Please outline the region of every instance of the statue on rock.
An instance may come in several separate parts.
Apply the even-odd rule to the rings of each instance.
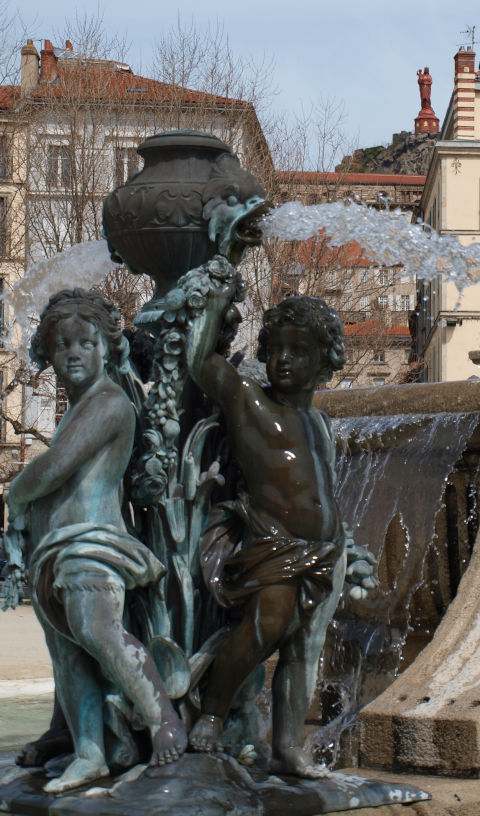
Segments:
[[[415,119],[415,134],[428,133],[438,133],[439,129],[439,121],[431,105],[431,95],[432,77],[429,72],[429,68],[425,67],[423,71],[420,68],[417,72],[418,82],[421,100],[421,108],[418,115]]]
[[[373,557],[357,553],[342,525],[334,497],[335,440],[327,416],[311,407],[317,383],[330,381],[333,372],[342,368],[344,361],[343,328],[337,313],[316,297],[292,297],[265,313],[260,339],[260,359],[266,362],[270,385],[264,390],[251,379],[242,376],[216,350],[224,316],[231,317],[232,303],[238,287],[238,274],[231,267],[231,274],[209,292],[207,305],[194,325],[187,343],[187,361],[191,377],[223,412],[233,453],[241,469],[244,484],[235,501],[222,503],[212,510],[200,547],[200,557],[207,584],[218,603],[227,608],[242,606],[242,619],[221,644],[209,674],[203,695],[201,714],[189,736],[193,749],[208,752],[222,750],[222,729],[236,694],[257,665],[279,649],[279,660],[272,683],[273,728],[271,769],[276,773],[291,773],[310,778],[326,775],[326,767],[314,765],[302,748],[302,730],[317,682],[318,665],[329,623],[336,608],[344,584],[348,552],[359,569],[351,569],[349,577],[365,589],[376,585],[371,576]]]
[[[433,115],[433,111],[431,107],[431,94],[432,78],[429,72],[429,68],[425,67],[422,73],[420,68],[417,73],[421,102],[421,106],[422,110],[426,110]]]
[[[5,604],[12,606],[18,601],[17,588],[21,577],[18,551],[24,537],[34,609],[42,625],[53,664],[57,695],[74,741],[75,757],[61,776],[48,782],[44,791],[58,793],[105,776],[123,751],[135,763],[135,741],[125,723],[129,717],[133,728],[149,731],[151,739],[150,764],[164,764],[176,760],[186,748],[186,732],[170,701],[151,655],[123,626],[125,591],[157,582],[166,570],[150,549],[128,533],[122,516],[120,498],[123,477],[131,456],[135,423],[134,409],[122,389],[108,377],[107,367],[122,369],[127,362],[128,344],[117,325],[118,312],[96,292],[77,289],[54,295],[44,310],[31,346],[31,355],[42,371],[51,364],[67,392],[70,406],[58,427],[49,449],[31,462],[13,481],[8,495],[9,529],[6,537],[11,566],[6,578],[11,590]],[[108,752],[104,742],[105,711],[109,711],[108,724],[116,736],[124,739],[124,744]]]

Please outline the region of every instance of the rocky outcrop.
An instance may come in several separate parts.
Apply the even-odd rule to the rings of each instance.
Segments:
[[[438,134],[427,133],[417,135],[403,131],[392,136],[392,144],[386,147],[382,146],[377,146],[356,150],[352,156],[345,156],[340,164],[335,168],[337,172],[358,173],[389,173],[415,175],[426,175],[435,142],[438,138]]]

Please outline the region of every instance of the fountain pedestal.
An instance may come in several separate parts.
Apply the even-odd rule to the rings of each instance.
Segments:
[[[134,813],[138,816],[204,816],[280,816],[292,812],[299,816],[313,816],[333,812],[427,801],[431,796],[413,785],[365,778],[355,774],[336,772],[321,780],[303,780],[293,777],[272,777],[258,771],[252,774],[227,755],[185,754],[178,762],[161,768],[135,767],[115,781],[100,780],[98,785],[54,798],[43,793],[41,787],[42,777],[12,766],[4,771],[5,784],[0,786],[0,809],[37,816],[124,816]]]

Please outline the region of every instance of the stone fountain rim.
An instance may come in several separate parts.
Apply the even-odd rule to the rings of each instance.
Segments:
[[[424,414],[480,412],[480,381],[448,381],[450,382],[393,385],[347,389],[327,389],[318,391],[314,397],[314,406],[323,410],[332,418],[336,418],[402,414]]]

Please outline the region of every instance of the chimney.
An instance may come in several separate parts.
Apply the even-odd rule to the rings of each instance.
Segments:
[[[65,50],[71,52],[73,52],[73,47],[71,41],[67,39],[66,41]]]
[[[31,39],[27,39],[27,44],[22,47],[21,52],[21,97],[25,97],[38,85],[39,75],[39,55]]]
[[[455,73],[453,108],[453,139],[473,139],[475,135],[475,54],[471,47],[461,48],[454,57]]]
[[[57,59],[54,52],[54,48],[52,44],[49,40],[45,40],[44,47],[41,51],[40,76],[40,82],[47,84],[52,83],[58,78],[57,65]]]

